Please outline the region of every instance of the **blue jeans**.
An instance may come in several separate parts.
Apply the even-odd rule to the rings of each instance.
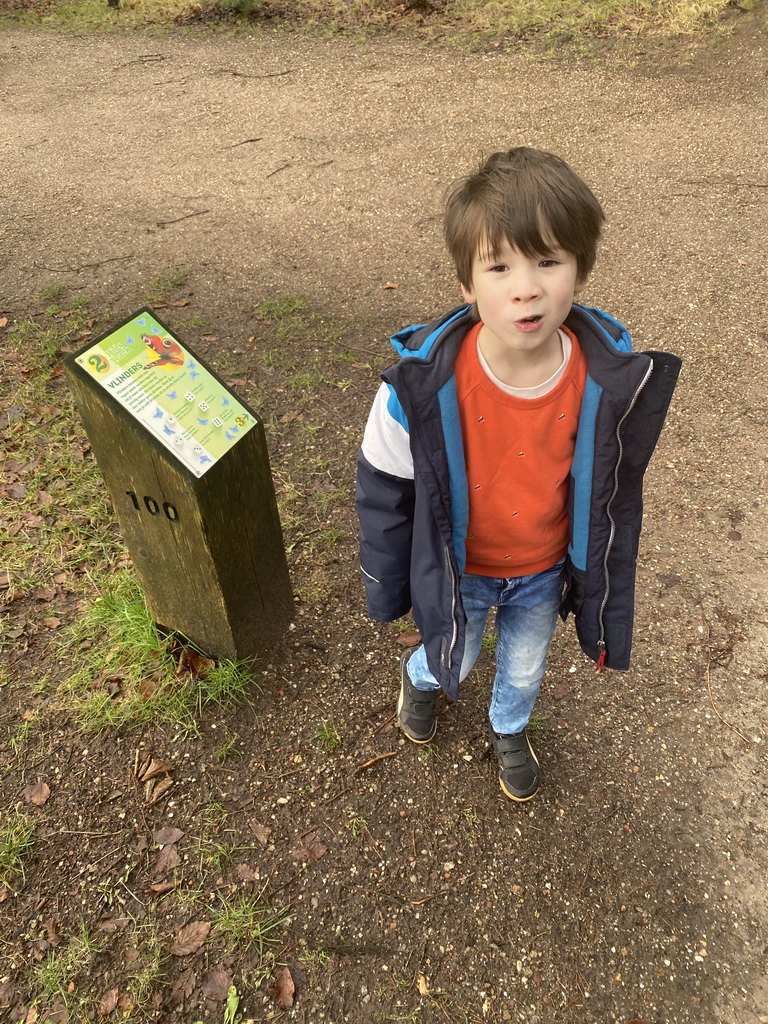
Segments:
[[[489,610],[497,607],[496,624],[498,635],[496,650],[496,672],[489,712],[490,723],[497,734],[517,733],[524,729],[532,713],[546,669],[546,656],[555,628],[564,582],[564,559],[549,569],[531,575],[514,578],[496,578],[466,574],[461,578],[461,595],[466,617],[465,647],[460,672],[461,681],[470,673],[480,652],[482,639]],[[429,669],[423,644],[416,650],[407,663],[409,677],[416,688],[424,690],[439,689],[439,684]]]

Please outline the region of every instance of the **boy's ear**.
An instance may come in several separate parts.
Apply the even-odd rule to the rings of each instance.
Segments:
[[[474,304],[475,300],[475,296],[474,291],[470,288],[468,288],[461,284],[460,287],[462,295],[465,301],[469,304]]]
[[[586,289],[588,282],[588,278],[582,278],[584,279],[577,280],[574,290],[574,294],[577,295],[584,291]]]

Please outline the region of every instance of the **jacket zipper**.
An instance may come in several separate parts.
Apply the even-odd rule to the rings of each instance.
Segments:
[[[457,642],[458,634],[458,627],[456,617],[456,577],[451,560],[449,548],[446,545],[444,549],[446,565],[450,574],[451,580],[452,602],[451,610],[452,628],[452,635],[450,644],[443,662],[450,671],[453,652]]]
[[[608,568],[608,562],[616,532],[616,525],[611,513],[612,503],[618,491],[618,477],[624,449],[620,434],[621,428],[633,409],[642,391],[646,385],[653,371],[652,360],[643,379],[637,388],[628,407],[616,427],[616,436],[619,452],[614,471],[614,485],[612,493],[606,506],[606,513],[610,523],[610,532],[603,560],[604,582],[604,593],[599,612],[599,638],[597,642],[597,647],[600,652],[595,667],[597,672],[602,672],[604,667],[607,655],[605,636],[604,613],[610,593],[610,576]]]

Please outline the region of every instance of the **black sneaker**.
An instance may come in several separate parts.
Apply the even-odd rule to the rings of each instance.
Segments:
[[[531,799],[539,789],[539,770],[538,761],[529,741],[525,730],[517,734],[498,735],[491,726],[490,731],[492,743],[499,761],[499,779],[501,787],[506,796],[515,801],[522,802]]]
[[[400,664],[401,672],[401,687],[397,707],[397,719],[400,727],[407,738],[416,743],[427,743],[434,737],[437,728],[436,713],[436,703],[440,690],[425,691],[414,687],[408,675],[406,665],[414,651],[410,650],[403,653]]]

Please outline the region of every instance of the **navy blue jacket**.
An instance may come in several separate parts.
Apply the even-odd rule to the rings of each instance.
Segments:
[[[360,562],[371,619],[391,622],[412,610],[426,648],[430,668],[449,698],[457,698],[466,624],[458,583],[465,564],[465,542],[468,519],[468,494],[454,368],[461,341],[475,321],[472,306],[458,307],[433,324],[407,328],[390,339],[401,360],[386,371],[370,415],[358,461],[356,498],[360,525]],[[582,649],[602,667],[629,669],[634,609],[635,570],[642,516],[642,480],[663,424],[681,366],[678,356],[657,352],[632,353],[629,333],[617,320],[596,309],[574,304],[564,324],[576,334],[586,360],[587,374],[571,471],[569,498],[569,544],[561,615],[573,612]]]

